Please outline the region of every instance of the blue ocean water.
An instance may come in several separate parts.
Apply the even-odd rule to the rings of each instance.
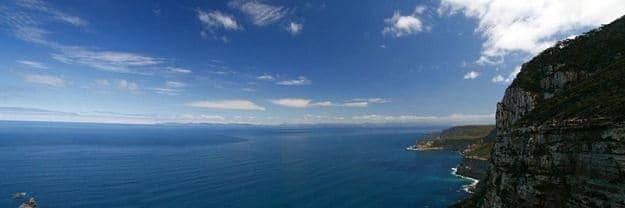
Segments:
[[[469,183],[450,174],[451,169],[459,162],[461,156],[452,152],[412,152],[403,149],[422,135],[423,130],[404,128],[242,128],[231,128],[168,126],[136,126],[0,122],[0,207],[17,207],[21,201],[11,199],[11,193],[24,192],[36,198],[40,207],[268,207],[445,207],[467,195],[460,188]]]

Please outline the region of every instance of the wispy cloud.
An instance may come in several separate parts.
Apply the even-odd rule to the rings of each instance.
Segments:
[[[167,95],[178,95],[185,90],[181,88],[183,88],[187,86],[187,84],[181,82],[173,81],[166,81],[164,87],[160,87],[148,88],[158,94]]]
[[[330,101],[318,101],[314,102],[310,99],[300,98],[284,98],[280,99],[268,100],[274,104],[285,107],[298,108],[323,107],[350,107],[361,108],[368,107],[370,103],[385,103],[390,101],[380,98],[356,99],[349,100],[343,103],[339,103]]]
[[[152,90],[149,88],[142,88],[135,82],[130,80],[122,79],[115,79],[111,80],[103,79],[95,79],[91,85],[86,88],[88,89],[92,89],[104,92],[116,90],[116,91],[130,93],[134,94],[138,94],[142,93],[142,90]]]
[[[53,87],[63,87],[66,85],[66,81],[63,79],[57,76],[52,75],[32,74],[24,74],[26,75],[22,75],[22,79],[27,82],[45,85]]]
[[[87,21],[77,16],[71,15],[54,8],[47,3],[42,1],[36,0],[16,0],[16,4],[24,8],[44,13],[52,17],[56,20],[62,22],[76,26],[80,27],[88,25]]]
[[[118,80],[117,81],[117,89],[125,91],[133,92],[137,92],[139,89],[139,85],[134,82],[129,81],[122,79]]]
[[[135,53],[119,51],[103,50],[96,50],[78,46],[73,46],[61,44],[51,40],[47,37],[51,32],[40,28],[44,23],[35,20],[29,21],[20,19],[33,19],[35,18],[22,13],[13,18],[15,11],[5,11],[6,8],[0,7],[0,20],[9,20],[7,22],[0,21],[0,25],[6,25],[8,31],[18,38],[25,41],[40,44],[55,50],[56,52],[52,53],[52,58],[62,63],[84,65],[95,69],[114,72],[124,73],[147,74],[155,74],[164,71],[178,69],[170,72],[185,73],[190,73],[190,70],[186,71],[180,68],[168,68],[165,66],[165,59],[152,57],[146,55]],[[21,61],[22,64],[30,64],[34,67],[33,63]],[[2,12],[8,12],[3,15]],[[20,20],[13,20],[15,18]]]
[[[268,25],[274,23],[283,18],[286,14],[286,8],[279,6],[275,6],[263,3],[256,1],[240,1],[232,1],[228,4],[232,7],[238,9],[249,17],[253,24],[259,26],[263,26]]]
[[[181,82],[171,81],[167,81],[166,84],[167,87],[176,88],[181,88],[186,86],[186,84]]]
[[[454,125],[469,124],[489,124],[494,123],[495,118],[495,114],[455,114],[444,116],[429,116],[407,115],[380,115],[373,114],[369,115],[353,116],[352,118],[352,122],[359,123],[405,123],[428,124],[450,124]]]
[[[60,53],[56,53],[52,55],[53,59],[68,64],[78,64],[88,66],[97,69],[107,71],[125,73],[149,74],[154,73],[153,68],[164,63],[163,59],[143,55],[134,53],[111,51],[97,51],[91,50],[81,47],[61,47]]]
[[[567,0],[533,1],[522,2],[505,0],[489,0],[481,1],[459,0],[442,0],[438,12],[443,15],[463,14],[467,17],[474,18],[480,22],[476,31],[484,37],[485,41],[482,46],[482,56],[476,61],[481,64],[497,64],[502,62],[503,57],[516,52],[520,52],[533,55],[552,45],[558,40],[580,32],[589,28],[608,23],[621,16],[625,10],[625,4],[620,0],[604,0],[600,1],[590,0],[579,0],[572,2]]]
[[[76,113],[67,112],[34,108],[12,107],[0,107],[0,120],[7,121],[38,121],[61,122],[99,123],[141,124],[150,124],[179,123],[183,124],[190,123],[206,123],[229,124],[243,123],[250,124],[259,124],[258,119],[254,117],[243,117],[241,116],[227,117],[219,115],[193,114],[165,115],[142,114],[130,113],[123,113],[99,110],[90,112]]]
[[[110,85],[111,85],[109,81],[105,79],[97,79],[93,81],[95,82],[94,83],[97,88],[101,89],[105,89],[110,87]]]
[[[59,22],[81,27],[88,25],[88,22],[77,16],[67,14],[53,7],[46,2],[37,0],[17,0],[15,1],[6,1],[6,4],[0,5],[0,26],[2,26],[4,31],[10,32],[14,36],[25,41],[36,43],[50,45],[54,43],[45,40],[45,36],[51,32],[41,28],[41,26],[51,23]]]
[[[48,69],[48,67],[44,64],[39,62],[24,60],[18,60],[17,62],[21,64],[32,68],[43,69]]]
[[[257,78],[257,79],[266,81],[270,81],[275,79],[272,75],[264,74],[255,78]]]
[[[213,30],[221,28],[228,30],[238,30],[243,29],[237,22],[234,16],[227,14],[217,10],[208,12],[197,10],[197,17],[202,24],[209,30]]]
[[[290,22],[288,26],[286,28],[287,31],[293,35],[297,35],[298,34],[302,31],[303,27],[303,24],[294,22]]]
[[[427,9],[423,6],[417,6],[411,14],[407,15],[403,15],[398,11],[395,12],[392,17],[388,18],[384,20],[387,26],[383,30],[382,34],[391,34],[396,37],[400,37],[404,36],[418,33],[428,29],[423,23],[419,16],[421,14]]]
[[[216,101],[200,101],[187,103],[186,105],[192,107],[207,108],[218,109],[241,110],[258,110],[263,111],[266,109],[250,101],[246,100],[218,100]]]
[[[295,108],[305,108],[318,106],[323,107],[331,106],[335,105],[333,103],[329,101],[313,102],[309,99],[295,98],[284,98],[280,99],[270,100],[271,103],[281,106]]]
[[[361,101],[359,102],[347,102],[343,104],[343,106],[348,107],[360,107],[365,108],[363,107],[368,107],[368,102]]]
[[[25,41],[34,43],[45,44],[50,45],[50,41],[49,43],[45,38],[45,35],[50,33],[47,31],[36,27],[28,26],[18,26],[14,28],[13,29],[13,35],[18,38]]]
[[[182,90],[175,88],[167,88],[158,87],[154,88],[149,88],[152,90],[156,93],[158,94],[167,95],[179,95]]]
[[[184,68],[178,67],[165,67],[166,70],[170,72],[176,73],[187,74],[192,73],[192,70]]]
[[[4,7],[0,5],[0,25],[5,27],[7,32],[24,41],[40,44],[55,50],[52,56],[55,60],[69,64],[76,64],[88,66],[96,69],[115,72],[130,73],[154,73],[154,68],[163,68],[164,59],[152,57],[140,54],[120,51],[100,50],[96,50],[83,47],[66,45],[50,40],[47,36],[54,34],[42,28],[47,25],[48,21],[40,16],[31,13],[33,11],[23,11],[18,8],[25,8],[42,12],[47,11],[51,14],[53,13],[68,22],[72,22],[78,25],[82,25],[81,20],[74,17],[60,13],[44,2],[31,0],[18,1],[18,7]],[[20,62],[35,67],[34,63]]]
[[[476,71],[470,71],[468,72],[464,75],[463,79],[468,80],[472,80],[476,78],[480,75],[480,73]]]
[[[514,71],[513,71],[505,77],[501,75],[497,75],[492,78],[491,81],[494,83],[511,83],[516,77],[519,72],[520,72],[521,68],[519,65],[518,67],[516,67]]]
[[[362,108],[367,107],[371,104],[379,104],[388,103],[391,101],[388,99],[374,97],[376,98],[358,98],[349,100],[342,104],[341,106],[347,107],[351,107]]]
[[[350,102],[362,102],[375,103],[379,104],[392,102],[388,99],[384,98],[375,97],[373,98],[361,98],[351,99]]]
[[[303,76],[299,76],[297,79],[287,80],[280,81],[275,84],[289,86],[297,86],[310,85],[311,83],[311,81],[307,79],[307,78]]]
[[[113,123],[136,124],[153,124],[167,122],[167,119],[153,117],[141,115],[125,114],[121,113],[105,112],[96,111],[89,114],[82,114],[67,112],[33,108],[13,107],[0,107],[0,120],[23,121],[39,121],[64,122]]]
[[[256,92],[257,90],[253,88],[243,88],[242,91],[249,92]]]

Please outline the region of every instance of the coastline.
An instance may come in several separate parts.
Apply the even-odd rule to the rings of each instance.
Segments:
[[[476,187],[479,182],[479,180],[475,178],[473,178],[467,175],[463,175],[458,173],[458,169],[462,161],[456,166],[457,167],[451,168],[451,174],[462,179],[466,180],[471,181],[471,183],[467,185],[462,185],[462,190],[470,194],[473,194]],[[411,145],[405,148],[408,151],[424,151],[439,150],[443,150],[443,148],[421,148],[417,146],[419,145]],[[464,155],[460,153],[460,154],[463,158],[461,159],[463,160],[467,159]]]
[[[458,171],[457,167],[455,168],[451,168],[452,171],[451,174],[457,177],[467,180],[471,181],[472,182],[468,185],[463,185],[463,190],[468,193],[473,194],[476,187],[479,182],[479,180],[471,177],[462,175],[457,173]]]

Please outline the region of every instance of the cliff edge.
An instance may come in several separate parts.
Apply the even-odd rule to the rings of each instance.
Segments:
[[[522,66],[521,71],[511,85],[507,89],[501,102],[497,104],[496,125],[497,136],[490,158],[490,169],[485,180],[480,181],[475,194],[454,206],[459,207],[625,207],[625,17],[573,39],[558,42],[554,47],[547,49]]]
[[[449,128],[439,132],[434,132],[417,141],[416,144],[408,148],[410,150],[424,151],[443,150],[457,151],[463,156],[462,160],[456,167],[455,174],[480,180],[484,178],[489,166],[488,160],[492,148],[494,144],[495,134],[495,125],[468,125],[466,126],[457,126]],[[472,187],[467,191],[473,191]]]

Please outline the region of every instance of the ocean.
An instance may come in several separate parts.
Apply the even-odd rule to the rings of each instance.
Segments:
[[[345,207],[445,207],[468,195],[461,187],[471,182],[452,175],[451,170],[461,159],[457,153],[445,151],[431,152],[406,151],[405,147],[414,143],[426,130],[417,128],[313,127],[243,127],[177,126],[159,125],[153,126],[55,123],[35,122],[0,122],[0,207],[18,207],[22,200],[11,199],[11,193],[20,192],[35,197],[40,207],[151,207]]]

